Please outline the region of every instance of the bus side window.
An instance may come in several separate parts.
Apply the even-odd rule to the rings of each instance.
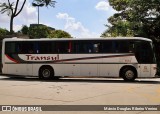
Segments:
[[[120,53],[129,53],[129,47],[128,49],[129,45],[129,42],[127,41],[119,41],[119,43],[118,41],[119,45],[118,49]]]
[[[112,44],[113,51],[114,53],[118,53],[118,45],[117,41],[113,41]]]
[[[44,41],[43,42],[39,42],[38,44],[38,48],[37,48],[39,53],[42,54],[46,54],[44,53],[50,54],[51,53],[55,53],[54,50],[55,52],[54,47],[54,42],[49,41],[51,42]]]
[[[129,50],[128,45],[129,45],[128,41],[123,41],[117,40],[119,41],[115,41],[111,42],[113,43],[113,52],[118,53],[129,53]]]
[[[112,53],[112,49],[113,51],[112,46],[112,41],[103,41],[102,44],[102,51],[100,52],[105,53]]]
[[[71,53],[72,49],[72,45],[71,42],[67,41],[60,41],[55,43],[55,48],[57,49],[55,49],[57,53],[63,53],[61,54],[65,53],[63,54]]]
[[[5,45],[5,54],[12,54],[17,53],[16,47],[16,43],[14,42],[6,42]]]
[[[100,51],[100,43],[94,43],[93,46],[93,52],[95,53],[99,53]]]
[[[129,53],[134,53],[135,51],[135,46],[134,42],[129,42]]]

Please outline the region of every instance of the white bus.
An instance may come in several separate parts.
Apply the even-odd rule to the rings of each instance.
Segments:
[[[105,38],[83,39],[73,39],[69,38],[59,39],[51,39],[47,38],[43,39],[27,39],[11,38],[7,38],[3,40],[2,49],[2,73],[5,74],[25,76],[37,76],[43,79],[49,79],[55,76],[85,76],[108,77],[120,77],[127,81],[132,81],[139,77],[146,78],[155,77],[156,71],[156,62],[155,55],[153,49],[152,41],[149,39],[137,37],[133,37],[129,38],[125,37],[126,38]]]

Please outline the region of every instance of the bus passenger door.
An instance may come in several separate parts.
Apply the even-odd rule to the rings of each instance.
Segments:
[[[140,72],[139,77],[150,77],[151,73],[151,65],[153,58],[153,57],[150,45],[148,42],[137,42],[135,46],[136,46],[135,53],[136,58],[139,64]]]

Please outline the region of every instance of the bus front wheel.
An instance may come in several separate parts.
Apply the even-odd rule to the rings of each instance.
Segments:
[[[52,67],[48,66],[44,66],[40,68],[39,73],[39,78],[42,79],[52,79],[54,76],[54,71]]]
[[[126,81],[134,81],[137,76],[136,72],[133,68],[127,67],[128,68],[124,68],[122,71],[122,78]]]

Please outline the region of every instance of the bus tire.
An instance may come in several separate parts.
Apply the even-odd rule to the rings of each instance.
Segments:
[[[121,73],[122,78],[126,81],[134,81],[136,79],[137,75],[137,72],[133,69],[135,68],[127,67],[123,69]]]
[[[53,79],[54,75],[54,71],[52,67],[50,66],[42,66],[39,71],[39,78],[42,79]]]

